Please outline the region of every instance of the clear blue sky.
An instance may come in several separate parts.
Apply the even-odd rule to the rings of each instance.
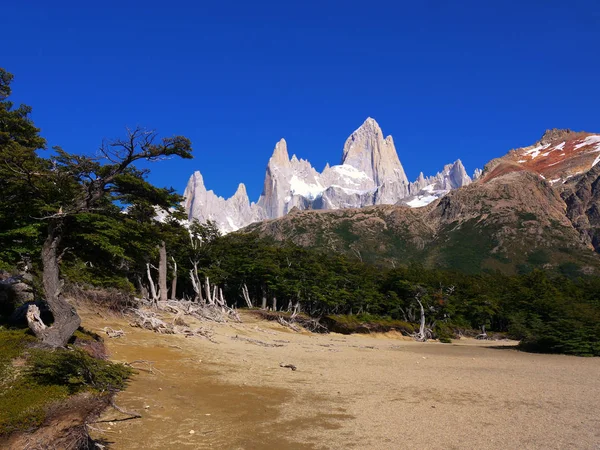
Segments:
[[[578,130],[600,131],[600,5],[597,0],[447,1],[212,1],[126,1],[78,2],[29,0],[2,2],[0,64],[15,75],[13,100],[33,105],[35,121],[51,145],[60,145],[70,152],[94,152],[103,137],[119,137],[125,126],[145,125],[167,135],[181,134],[193,139],[195,160],[153,164],[151,181],[182,191],[193,169],[202,171],[207,185],[221,195],[231,196],[240,181],[246,184],[252,201],[259,198],[265,166],[277,140],[285,136],[291,153],[310,160],[319,171],[328,162],[338,164],[345,138],[369,116],[376,118],[386,134],[392,134],[409,179],[414,179],[421,170],[430,175],[459,157],[470,172],[512,148],[532,144],[549,127],[566,127]]]

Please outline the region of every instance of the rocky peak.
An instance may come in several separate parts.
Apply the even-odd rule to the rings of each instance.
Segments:
[[[551,129],[547,129],[541,138],[538,142],[538,144],[545,145],[550,144],[557,141],[563,141],[567,140],[570,134],[573,133],[571,129],[562,129],[555,128]]]
[[[285,166],[289,166],[290,162],[286,141],[282,138],[276,145],[273,153],[269,161],[269,165]]]
[[[233,197],[244,197],[248,198],[245,184],[244,183],[240,183]]]
[[[400,198],[408,193],[408,181],[400,161],[391,135],[384,139],[383,133],[377,122],[373,118],[368,118],[361,126],[350,135],[344,146],[342,160],[342,165],[349,165],[364,173],[374,181],[375,185],[381,187],[385,185],[385,192],[377,197],[379,203],[393,203],[397,201],[391,197]]]
[[[465,168],[460,158],[451,165],[451,166],[448,172],[449,184],[449,189],[455,189],[461,187],[470,183],[471,179],[468,175]]]

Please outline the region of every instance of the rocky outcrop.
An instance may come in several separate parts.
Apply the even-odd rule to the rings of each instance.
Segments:
[[[222,197],[218,196],[211,190],[206,189],[201,173],[197,171],[190,178],[184,194],[184,207],[188,215],[188,219],[195,219],[202,223],[209,221],[214,221],[222,232],[231,232],[258,220],[265,218],[263,211],[256,205],[249,201],[244,184],[240,184],[235,194],[227,200]]]
[[[576,183],[562,192],[562,196],[567,206],[567,216],[571,221],[573,225],[579,232],[584,243],[593,247],[596,252],[600,253],[600,164],[597,164]]]

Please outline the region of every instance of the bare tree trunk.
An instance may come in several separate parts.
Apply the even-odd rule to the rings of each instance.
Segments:
[[[76,311],[62,296],[63,282],[60,278],[60,257],[58,250],[61,238],[60,233],[60,223],[52,220],[48,226],[48,235],[42,246],[42,263],[43,267],[42,278],[46,301],[55,321],[47,328],[39,318],[39,310],[36,318],[35,310],[31,310],[31,317],[36,319],[28,323],[33,333],[45,344],[54,348],[65,346],[75,331],[79,328],[81,321]]]
[[[272,306],[273,310],[273,311],[277,311],[277,300],[275,296],[273,296]]]
[[[481,339],[485,340],[488,339],[488,334],[487,336],[486,327],[484,323],[481,327],[482,331],[482,333],[476,336],[476,339]]]
[[[211,292],[209,279],[210,278],[206,277],[205,284],[205,291],[207,299],[208,304],[214,304],[214,301],[212,295],[211,297]]]
[[[417,301],[420,307],[420,326],[419,331],[416,337],[418,341],[425,341],[427,340],[425,328],[425,312],[422,303],[418,297],[416,297],[416,301]]]
[[[198,277],[197,272],[196,275],[196,279],[198,283],[198,287],[199,289],[197,293],[198,295],[198,302],[204,304],[205,306],[206,302],[206,301],[203,295],[203,290],[202,285]]]
[[[264,288],[263,286],[262,293],[262,301],[261,308],[262,310],[266,310],[267,308],[267,298],[266,293]]]
[[[147,265],[147,275],[149,283],[152,298],[150,300],[155,304],[158,300],[158,296],[156,291],[156,287],[153,281],[150,268],[150,264],[148,262]]]
[[[168,299],[167,276],[167,259],[166,244],[162,240],[159,252],[160,257],[159,264],[159,277],[158,281],[159,285],[159,291],[160,301],[166,302]]]
[[[202,284],[199,278],[197,265],[198,265],[197,261],[193,261],[193,269],[190,270],[190,276],[195,294],[195,299],[193,300],[203,304],[207,304],[206,303],[203,296],[202,289]]]
[[[219,288],[219,296],[220,300],[219,302],[221,307],[223,308],[227,306],[226,302],[224,298],[222,288]]]
[[[252,302],[250,298],[248,289],[246,284],[244,284],[242,288],[242,293],[248,307],[248,308],[252,308]]]
[[[300,305],[299,301],[297,301],[293,309],[293,312],[290,318],[291,321],[293,321],[296,317],[300,311]]]
[[[177,265],[176,261],[172,256],[171,258],[173,263],[173,267],[172,276],[173,276],[171,290],[171,300],[176,300],[177,279]]]
[[[145,285],[143,284],[141,275],[137,274],[136,277],[137,282],[140,293],[142,298],[148,298],[148,291]]]
[[[196,276],[195,275],[193,269],[191,269],[190,272],[190,277],[195,295],[194,301],[199,301],[199,296],[200,298],[202,286],[199,283]]]

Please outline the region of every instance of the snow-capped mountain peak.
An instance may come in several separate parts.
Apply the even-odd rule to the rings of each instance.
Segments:
[[[394,204],[406,199],[409,206],[421,206],[440,197],[450,190],[472,182],[460,160],[448,165],[434,177],[426,177],[421,173],[415,182],[409,183],[398,156],[392,136],[385,137],[378,123],[372,117],[368,119],[349,136],[343,147],[341,164],[332,166],[327,164],[320,174],[307,160],[298,158],[294,153],[290,159],[285,138],[276,143],[273,153],[267,164],[262,193],[256,204],[250,202],[247,195],[245,185],[240,184],[236,192],[230,199],[226,200],[206,190],[201,174],[196,171],[190,178],[185,193],[185,207],[190,219],[195,218],[201,221],[214,220],[223,232],[233,231],[254,221],[283,216],[293,209],[327,209],[356,208],[377,204]]]

